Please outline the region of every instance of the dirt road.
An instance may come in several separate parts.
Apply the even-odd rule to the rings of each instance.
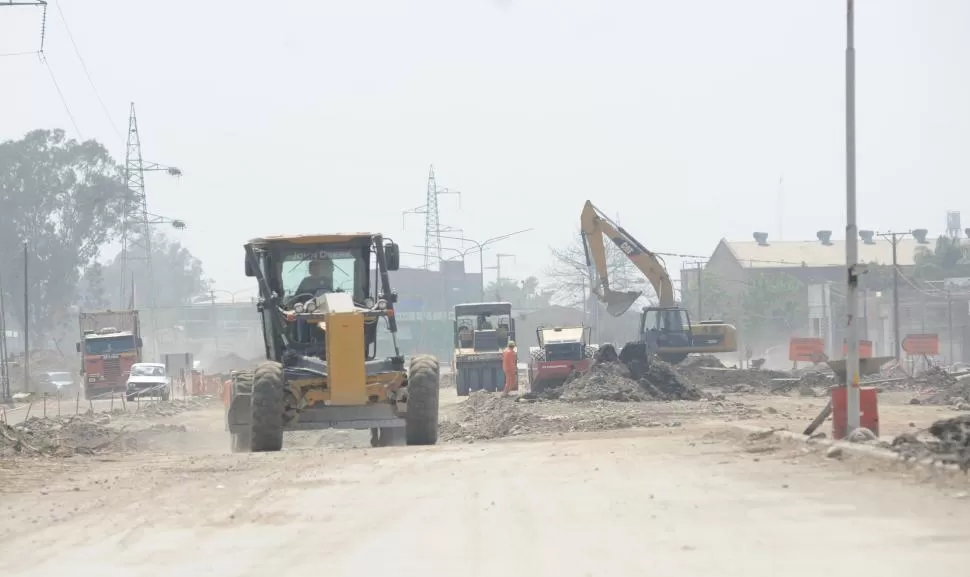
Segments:
[[[280,454],[229,455],[218,408],[178,415],[196,440],[165,451],[96,458],[16,460],[0,463],[2,525],[0,529],[0,562],[6,575],[48,577],[84,570],[103,577],[173,575],[267,576],[454,575],[483,576],[692,575],[797,576],[877,574],[889,576],[950,570],[970,560],[969,500],[956,490],[901,478],[878,478],[792,447],[741,442],[712,425],[692,424],[679,427],[412,448],[365,449],[316,446],[322,442],[292,443]]]

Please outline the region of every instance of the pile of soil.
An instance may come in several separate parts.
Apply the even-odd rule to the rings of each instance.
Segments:
[[[528,413],[517,401],[516,397],[507,397],[482,391],[476,391],[471,393],[465,402],[461,405],[457,417],[457,422],[447,421],[439,424],[439,436],[443,441],[474,439],[490,439],[519,434],[537,429],[540,419],[534,414]]]
[[[956,417],[937,421],[923,434],[904,434],[895,438],[892,444],[892,449],[907,458],[915,460],[923,460],[927,459],[949,464],[955,464],[965,471],[970,470],[970,415],[963,415]]]
[[[90,413],[65,417],[45,418],[31,417],[27,421],[13,425],[0,424],[0,457],[22,454],[34,456],[46,456],[65,457],[82,454],[88,455],[132,451],[150,445],[153,438],[173,432],[185,432],[184,426],[156,424],[146,428],[133,430],[115,425],[112,413]]]
[[[604,400],[623,402],[648,401],[699,400],[704,397],[700,390],[688,381],[668,363],[654,358],[649,364],[635,364],[628,367],[622,363],[614,362],[594,364],[587,373],[571,375],[559,392],[559,399],[569,402]]]

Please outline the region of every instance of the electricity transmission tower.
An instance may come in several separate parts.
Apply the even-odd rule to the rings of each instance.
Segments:
[[[168,224],[179,230],[186,228],[184,221],[159,216],[149,212],[144,179],[145,172],[165,172],[170,175],[178,177],[182,174],[180,169],[149,162],[143,160],[134,103],[131,103],[124,175],[127,191],[123,224],[121,260],[122,264],[120,310],[132,309],[136,306],[135,299],[135,285],[132,267],[135,261],[143,261],[147,275],[147,289],[151,313],[153,356],[158,354],[157,337],[157,292],[152,261],[152,229],[155,225]],[[136,254],[132,255],[132,249],[136,249]]]
[[[445,194],[457,194],[459,198],[459,208],[461,191],[453,191],[443,187],[438,188],[433,165],[429,169],[426,193],[426,203],[416,208],[404,211],[404,215],[413,214],[425,214],[424,268],[429,271],[442,260],[441,237],[441,232],[456,232],[454,228],[441,225],[438,202],[438,196]]]

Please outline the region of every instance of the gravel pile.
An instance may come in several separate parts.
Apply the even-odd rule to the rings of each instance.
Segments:
[[[937,421],[924,433],[915,434],[909,433],[901,435],[895,438],[892,444],[892,449],[909,459],[918,460],[929,460],[958,465],[964,471],[970,470],[970,415],[963,415],[956,417]]]

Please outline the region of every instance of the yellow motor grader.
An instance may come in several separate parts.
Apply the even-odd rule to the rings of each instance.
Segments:
[[[337,428],[370,429],[372,446],[436,444],[438,436],[439,363],[432,355],[417,355],[407,364],[397,345],[394,306],[398,296],[391,289],[388,272],[398,270],[400,254],[398,246],[377,233],[263,237],[245,243],[245,274],[256,279],[259,290],[257,309],[262,317],[266,360],[252,372],[233,374],[227,420],[233,451],[280,451],[285,431]],[[390,350],[378,351],[378,331],[389,333]]]

